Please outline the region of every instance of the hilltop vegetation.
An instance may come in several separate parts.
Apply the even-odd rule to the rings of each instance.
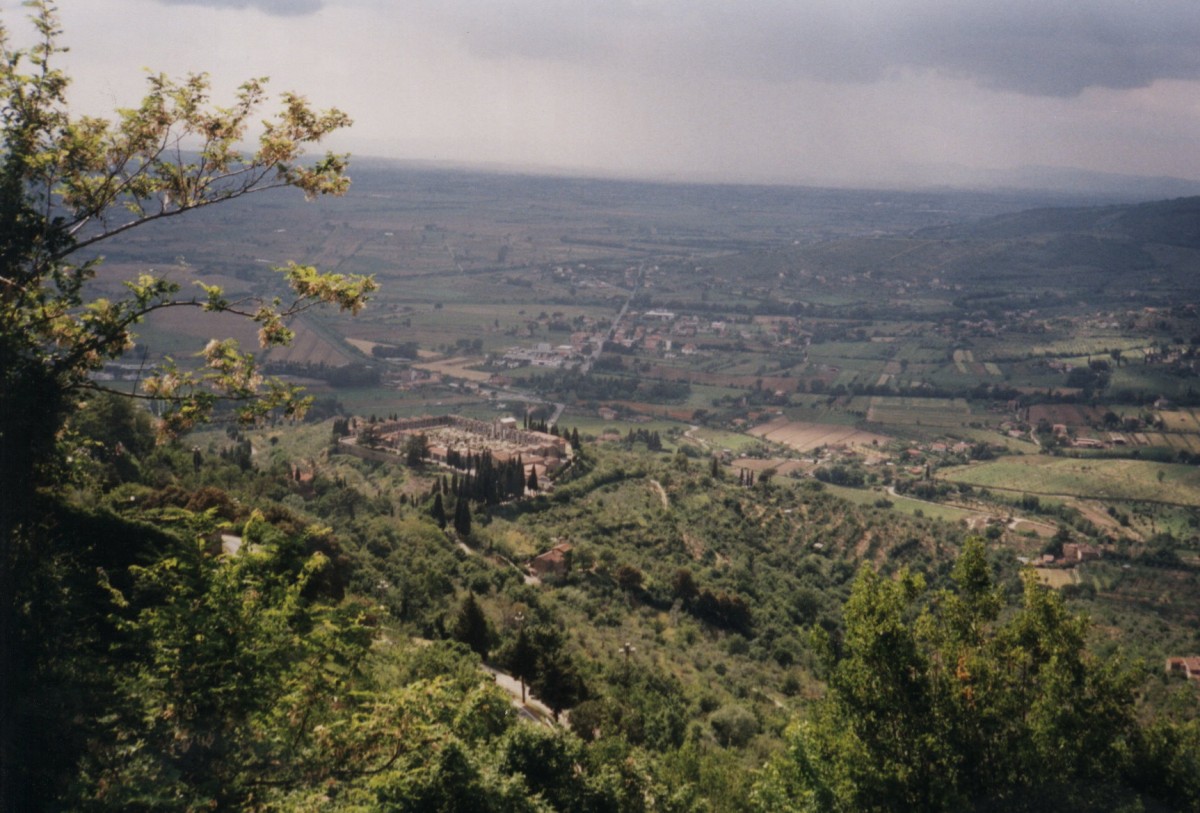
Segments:
[[[0,599],[0,808],[19,810],[454,810],[458,811],[1193,810],[1200,806],[1198,683],[1162,671],[1165,659],[1198,650],[1196,462],[1200,459],[1200,395],[1192,386],[1199,347],[1190,202],[1013,215],[1045,200],[987,195],[666,186],[392,170],[365,172],[367,192],[315,214],[270,197],[250,208],[237,200],[275,185],[334,195],[347,191],[343,157],[298,161],[300,150],[348,122],[289,94],[252,155],[237,146],[264,93],[251,81],[230,110],[209,106],[205,78],[152,79],[147,100],[114,123],[73,118],[66,108],[52,8],[34,4],[41,44],[0,59],[5,160],[0,173]],[[485,446],[521,416],[572,453],[540,470]],[[431,412],[478,417],[466,450],[445,436],[388,436],[381,422]],[[354,327],[309,309],[320,301],[357,313],[377,284],[382,291]],[[180,256],[197,258],[169,274],[125,273]],[[179,351],[212,328],[228,332],[191,357]],[[260,273],[282,253],[301,255],[278,276]],[[168,148],[195,136],[205,145],[195,157]],[[87,248],[112,247],[106,267]]]
[[[198,452],[149,444],[137,413],[117,410],[119,421],[83,422],[98,451],[133,437],[122,474],[96,468],[96,478],[42,506],[53,522],[37,580],[27,586],[31,703],[22,706],[47,736],[26,741],[26,779],[47,805],[92,809],[217,806],[271,809],[418,809],[432,803],[457,809],[777,810],[782,809],[961,809],[1007,797],[1015,808],[1047,793],[1076,809],[1103,809],[1114,798],[1157,800],[1176,810],[1191,805],[1197,730],[1134,688],[1160,681],[1132,663],[1120,667],[1090,655],[1088,623],[1031,581],[1021,586],[1011,556],[964,540],[963,528],[927,519],[893,520],[885,509],[856,509],[810,481],[740,483],[685,455],[583,445],[582,464],[549,495],[489,508],[475,502],[470,533],[440,528],[432,505],[442,498],[442,470],[370,462],[333,452],[331,425],[197,435]],[[511,702],[479,668],[480,658],[526,680],[531,695],[570,715],[541,729],[508,714]],[[568,570],[534,583],[516,566],[563,538],[574,545]],[[1014,681],[1015,646],[1043,672],[1033,683]],[[856,727],[881,715],[895,720],[887,740]],[[981,773],[973,749],[986,747],[995,771]],[[1079,760],[1053,749],[1063,736],[1079,746]],[[1026,608],[1013,616],[1002,608],[1019,600]],[[914,737],[937,753],[908,749]],[[1191,686],[1161,687],[1195,698]],[[1039,770],[1052,750],[1056,771]]]

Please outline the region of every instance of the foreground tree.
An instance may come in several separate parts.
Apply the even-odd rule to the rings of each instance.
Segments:
[[[228,108],[211,103],[207,78],[196,74],[178,81],[154,74],[140,106],[119,111],[113,120],[71,115],[65,100],[69,79],[55,66],[60,32],[52,4],[31,3],[38,42],[28,49],[14,48],[0,27],[0,144],[0,526],[0,809],[16,809],[13,711],[20,689],[13,676],[33,673],[36,654],[18,645],[29,623],[21,590],[38,579],[39,522],[49,509],[35,498],[42,488],[61,482],[68,459],[61,430],[86,393],[102,388],[91,375],[132,347],[134,326],[150,313],[175,307],[237,314],[257,323],[263,347],[285,343],[292,337],[285,320],[323,301],[357,312],[375,283],[369,278],[319,274],[314,268],[292,264],[281,271],[290,293],[287,297],[231,300],[217,286],[201,285],[193,293],[162,277],[146,273],[126,283],[128,293],[121,299],[90,299],[88,286],[102,260],[96,252],[106,240],[154,222],[277,187],[296,187],[309,197],[346,191],[345,157],[331,154],[311,163],[300,160],[304,149],[350,123],[344,112],[315,110],[300,96],[284,93],[280,110],[262,124],[253,152],[240,147],[267,100],[264,79],[245,82]],[[204,420],[219,399],[234,403],[239,419],[249,422],[272,411],[298,417],[308,403],[293,388],[258,375],[253,357],[231,340],[213,341],[203,348],[201,371],[182,370],[171,363],[149,376],[134,397],[157,400],[162,408],[162,432],[170,436]]]
[[[1087,651],[1087,620],[1068,611],[1059,597],[1026,574],[1022,605],[1006,619],[979,540],[968,540],[953,572],[954,589],[929,596],[918,578],[886,579],[865,566],[857,577],[846,610],[846,632],[842,657],[830,660],[829,691],[808,719],[790,729],[788,753],[772,761],[756,783],[756,803],[763,810],[881,811],[896,810],[1138,810],[1143,802],[1167,803],[1174,809],[1194,809],[1193,785],[1183,777],[1198,755],[1182,734],[1173,740],[1182,746],[1166,760],[1153,755],[1155,746],[1176,729],[1165,722],[1143,728],[1135,712],[1135,672],[1116,659],[1101,662]]]
[[[262,347],[285,343],[292,337],[284,321],[323,300],[356,312],[375,283],[368,278],[320,274],[313,268],[292,264],[281,271],[291,291],[290,298],[229,300],[219,287],[199,284],[193,293],[150,273],[126,283],[129,293],[123,300],[87,299],[87,287],[102,259],[93,252],[105,241],[152,222],[275,188],[293,186],[308,196],[343,193],[348,185],[344,157],[331,154],[314,163],[301,163],[303,149],[350,123],[341,111],[315,112],[302,97],[284,93],[282,110],[264,123],[256,152],[245,154],[237,148],[267,98],[263,79],[242,85],[231,108],[212,105],[206,76],[196,74],[178,82],[163,76],[149,77],[149,92],[139,107],[120,111],[115,121],[70,115],[64,97],[69,80],[53,65],[59,34],[53,8],[39,2],[33,18],[42,41],[28,50],[15,50],[0,38],[0,100],[5,110],[0,191],[0,450],[4,462],[5,484],[45,482],[57,430],[82,392],[100,387],[89,376],[132,346],[134,326],[152,312],[175,307],[238,314],[259,323]],[[294,415],[305,406],[294,390],[257,375],[253,358],[230,341],[212,341],[203,349],[204,373],[192,373],[169,366],[147,379],[142,394],[166,405],[165,430],[180,431],[201,420],[219,397],[237,402],[241,419],[249,420],[277,408]]]

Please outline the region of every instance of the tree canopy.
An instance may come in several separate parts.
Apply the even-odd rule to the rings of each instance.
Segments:
[[[7,470],[27,481],[49,459],[55,432],[81,391],[101,387],[91,375],[132,347],[135,326],[150,313],[176,307],[235,314],[257,322],[262,347],[285,343],[292,337],[285,320],[323,301],[356,313],[375,284],[371,278],[323,273],[292,262],[280,271],[291,293],[289,297],[229,299],[219,286],[198,283],[191,292],[161,275],[146,272],[125,283],[127,294],[119,299],[91,297],[88,287],[103,259],[97,252],[107,240],[148,224],[271,189],[294,187],[310,198],[347,190],[346,157],[330,153],[315,161],[303,161],[304,150],[351,123],[343,111],[317,111],[300,95],[284,93],[278,110],[261,123],[253,151],[243,147],[268,100],[265,78],[244,82],[230,107],[215,104],[204,73],[177,80],[157,73],[148,77],[148,92],[138,106],[119,110],[112,119],[72,115],[67,104],[68,77],[56,66],[60,33],[54,7],[41,1],[32,5],[38,43],[27,49],[14,48],[0,28],[0,103],[4,110],[0,175],[0,448]],[[237,402],[241,418],[249,421],[273,409],[296,415],[307,404],[294,389],[257,373],[254,357],[231,340],[212,340],[201,350],[202,371],[188,371],[171,363],[147,377],[138,396],[164,405],[163,430],[176,433],[203,420],[218,398]],[[21,407],[37,402],[39,411]]]
[[[213,102],[207,76],[197,73],[178,80],[152,73],[143,101],[108,118],[73,115],[67,101],[69,78],[56,64],[64,49],[55,8],[48,2],[29,3],[36,41],[30,48],[13,47],[6,29],[0,28],[0,282],[0,495],[0,674],[0,757],[6,794],[14,785],[13,675],[28,665],[16,645],[27,602],[17,575],[37,572],[45,546],[38,537],[41,505],[33,499],[38,488],[63,483],[74,460],[64,425],[88,392],[105,388],[93,375],[133,346],[135,326],[151,313],[175,307],[236,314],[257,323],[262,347],[285,343],[292,337],[286,320],[322,301],[355,313],[375,286],[370,277],[328,274],[294,263],[280,269],[290,295],[229,299],[219,286],[200,284],[191,292],[161,275],[146,272],[126,282],[122,298],[97,297],[89,287],[103,258],[97,253],[106,241],[154,222],[275,188],[294,187],[310,198],[347,190],[346,157],[330,153],[314,161],[303,160],[303,151],[351,122],[343,111],[314,109],[302,96],[285,92],[275,112],[261,119],[269,102],[264,78],[244,82],[228,107]],[[232,401],[241,420],[252,421],[274,410],[299,416],[308,403],[295,388],[258,374],[254,356],[230,340],[212,340],[201,350],[199,370],[186,370],[170,362],[149,374],[133,397],[158,402],[161,432],[171,436],[204,420],[219,400]],[[242,146],[253,136],[255,148]]]
[[[890,580],[863,566],[846,607],[846,629],[840,658],[829,649],[828,692],[808,720],[796,723],[789,733],[789,752],[775,759],[760,778],[756,791],[759,809],[831,811],[1114,809],[1127,805],[1136,810],[1142,793],[1158,791],[1137,765],[1149,744],[1135,711],[1135,670],[1118,660],[1099,661],[1086,648],[1087,619],[1069,612],[1061,600],[1027,572],[1020,607],[1005,616],[980,540],[970,539],[954,566],[951,589],[928,594],[922,579],[906,574]]]

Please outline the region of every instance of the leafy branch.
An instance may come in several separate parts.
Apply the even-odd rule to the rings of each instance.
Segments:
[[[347,156],[329,153],[314,161],[303,160],[305,150],[352,122],[342,110],[316,110],[299,94],[283,93],[279,108],[261,121],[252,140],[251,128],[268,102],[265,78],[245,81],[228,107],[214,104],[206,74],[192,74],[177,80],[158,73],[148,76],[148,91],[138,106],[119,110],[113,119],[71,115],[65,98],[70,79],[53,63],[63,51],[55,5],[41,0],[30,4],[38,41],[26,50],[11,47],[5,30],[0,27],[0,135],[3,151],[0,167],[0,360],[7,364],[6,383],[51,382],[62,395],[94,387],[89,376],[133,346],[135,326],[155,311],[182,306],[242,316],[258,324],[261,348],[285,345],[294,337],[286,321],[321,303],[357,314],[376,285],[371,277],[321,273],[312,267],[291,263],[278,270],[292,293],[288,300],[262,297],[229,301],[219,286],[201,284],[201,296],[182,296],[179,285],[152,273],[126,283],[129,295],[116,299],[87,299],[86,284],[95,277],[101,258],[80,255],[134,228],[208,206],[283,187],[296,187],[308,198],[345,193]],[[211,343],[201,352],[205,371],[186,374],[170,361],[146,381],[144,393],[166,403],[163,431],[172,435],[204,420],[218,400],[240,401],[239,418],[252,421],[277,408],[289,415],[302,415],[305,403],[294,388],[258,375],[253,355],[227,341]],[[13,439],[0,428],[0,438]]]

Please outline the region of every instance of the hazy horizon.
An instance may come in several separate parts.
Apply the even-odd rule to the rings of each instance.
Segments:
[[[146,69],[172,75],[208,71],[218,100],[227,100],[242,79],[270,75],[273,91],[298,90],[318,105],[342,107],[356,123],[329,146],[365,156],[533,172],[666,181],[896,187],[938,186],[1043,167],[1130,176],[1200,180],[1200,49],[1200,4],[1170,0],[1149,7],[1108,0],[1081,5],[1058,0],[990,5],[932,0],[839,3],[750,0],[736,6],[704,0],[687,4],[634,0],[595,5],[561,0],[449,0],[436,4],[374,0],[91,0],[62,7],[64,66],[74,79],[71,101],[80,112],[103,115],[140,99]],[[28,42],[27,10],[13,0],[0,0],[4,24],[15,43]]]

